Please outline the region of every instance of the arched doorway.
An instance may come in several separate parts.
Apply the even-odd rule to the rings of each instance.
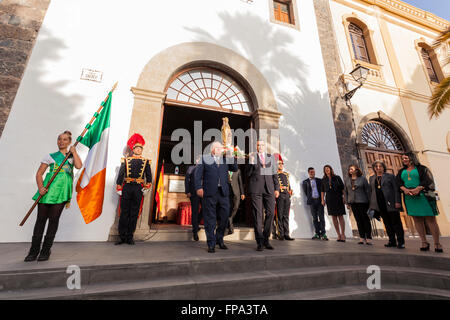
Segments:
[[[369,120],[364,123],[360,129],[359,140],[360,151],[364,161],[365,171],[368,177],[374,174],[371,164],[376,160],[381,160],[386,164],[387,172],[396,175],[399,170],[403,167],[401,159],[401,154],[410,149],[407,138],[397,132],[388,121],[384,120],[379,116],[378,118]],[[416,233],[412,218],[407,215],[405,211],[400,213],[406,235],[415,235]],[[379,223],[374,223],[373,228],[376,235],[383,226]]]
[[[202,139],[204,133],[211,128],[220,130],[224,117],[228,117],[230,127],[235,130],[240,128],[244,131],[254,127],[252,115],[255,108],[250,94],[244,87],[243,80],[222,70],[216,66],[203,66],[183,68],[172,76],[165,89],[166,98],[164,101],[158,157],[158,176],[164,163],[164,192],[162,210],[158,213],[154,205],[152,212],[152,222],[165,224],[165,228],[179,224],[191,226],[189,223],[180,222],[179,213],[182,206],[189,206],[189,199],[184,192],[184,180],[188,167],[194,163],[195,159],[207,146],[211,141]],[[186,158],[188,162],[173,159],[173,148],[183,142],[183,150],[189,153]],[[237,225],[248,225],[247,210],[243,201],[237,215]],[[178,129],[190,134],[190,138],[187,142],[176,139],[172,136]],[[247,140],[244,144],[238,146],[243,150],[249,150],[251,141]],[[183,158],[187,155],[183,154]]]
[[[134,96],[134,100],[128,137],[137,132],[143,135],[146,145],[143,155],[151,160],[151,167],[154,174],[152,192],[144,196],[142,212],[137,224],[135,239],[140,240],[155,240],[159,237],[151,229],[155,204],[155,191],[158,180],[158,173],[161,166],[159,154],[164,115],[167,105],[173,110],[177,107],[185,108],[188,101],[183,101],[182,106],[177,106],[177,101],[170,101],[165,98],[172,79],[182,72],[192,68],[204,67],[216,69],[233,79],[238,79],[239,84],[249,96],[252,104],[250,108],[252,123],[255,129],[278,129],[280,115],[275,96],[269,84],[260,71],[247,59],[230,49],[207,42],[186,42],[177,44],[162,51],[153,56],[143,69],[136,84],[131,90]],[[221,112],[215,109],[206,101],[205,105],[198,104],[197,106],[189,105],[191,111],[200,110],[207,112]],[[279,148],[279,137],[275,134],[269,139],[276,142],[267,148],[269,152],[277,152]],[[112,225],[109,239],[113,241],[117,236],[117,217],[113,227]],[[165,240],[176,240],[191,239],[177,236],[173,234],[169,237],[160,237]],[[229,110],[225,113],[234,116],[240,115],[238,110]],[[177,113],[177,120],[183,119],[182,113]],[[223,111],[227,111],[226,105]]]

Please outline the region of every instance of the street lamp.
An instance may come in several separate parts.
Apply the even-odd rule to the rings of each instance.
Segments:
[[[358,84],[359,82],[359,86],[348,92],[344,96],[346,101],[350,100],[353,96],[356,91],[361,87],[367,79],[369,69],[359,64],[357,64],[354,69],[349,73]]]

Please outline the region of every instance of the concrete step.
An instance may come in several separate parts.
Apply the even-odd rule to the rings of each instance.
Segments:
[[[297,270],[318,269],[325,267],[332,271],[341,266],[359,266],[365,270],[371,265],[376,265],[384,267],[412,268],[430,270],[434,272],[448,272],[450,268],[450,259],[444,257],[407,254],[356,252],[341,252],[337,253],[303,254],[294,255],[290,254],[279,254],[267,255],[249,254],[248,256],[228,257],[219,256],[201,259],[197,258],[189,260],[146,263],[80,266],[82,284],[88,284],[92,285],[105,283],[147,281],[166,279],[182,275],[188,277],[202,275],[254,273],[265,271],[277,273],[288,272],[284,270]],[[66,268],[43,268],[41,269],[34,269],[0,272],[0,292],[9,291],[59,287],[66,288],[66,281],[70,275],[66,273]]]
[[[131,281],[120,279],[111,282],[93,283],[82,283],[81,290],[68,290],[66,286],[23,290],[3,290],[0,294],[0,299],[146,299],[226,299],[236,297],[259,297],[272,294],[276,296],[286,292],[310,291],[322,288],[327,288],[348,287],[359,288],[359,290],[367,290],[366,283],[368,276],[366,266],[344,266],[280,269],[268,271],[216,273],[218,272],[179,275],[150,280],[143,279]],[[441,292],[450,293],[450,271],[405,267],[390,266],[381,268],[381,282],[383,287],[394,285],[402,288],[415,287],[411,294],[417,294],[423,287],[435,296],[445,299],[449,297]],[[316,295],[317,298],[334,298],[330,296]],[[357,295],[359,292],[348,294],[349,297]]]

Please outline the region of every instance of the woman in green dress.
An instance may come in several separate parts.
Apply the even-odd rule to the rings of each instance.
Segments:
[[[397,181],[404,196],[404,201],[408,215],[413,217],[415,226],[421,239],[422,243],[421,251],[428,251],[430,246],[426,238],[426,225],[428,225],[433,237],[436,252],[443,252],[442,246],[439,242],[439,227],[436,220],[437,212],[436,198],[429,194],[435,190],[435,186],[432,174],[428,168],[420,164],[413,153],[409,152],[402,155],[402,162],[404,166],[397,174]]]
[[[58,136],[57,144],[59,151],[46,155],[42,161],[36,175],[36,179],[38,190],[33,198],[35,201],[40,195],[44,195],[38,203],[38,210],[36,222],[34,228],[31,247],[25,261],[44,261],[49,259],[51,251],[50,250],[58,228],[60,216],[65,205],[69,205],[72,197],[73,179],[73,167],[80,169],[82,166],[82,162],[73,146],[69,147],[71,143],[72,139],[70,131],[66,131]],[[48,182],[64,159],[69,150],[72,154],[63,166],[48,189],[44,187]],[[41,248],[41,243],[45,227],[48,219],[48,224],[47,231]],[[48,167],[49,170],[43,181],[43,175]]]

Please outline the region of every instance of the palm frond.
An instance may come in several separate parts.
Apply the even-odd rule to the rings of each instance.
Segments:
[[[446,107],[450,102],[450,77],[448,77],[441,81],[441,82],[435,90],[432,95],[428,109],[429,114],[430,118],[437,117],[444,111]]]

